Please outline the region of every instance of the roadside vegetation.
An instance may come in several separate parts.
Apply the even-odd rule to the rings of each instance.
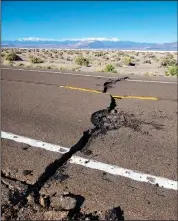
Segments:
[[[151,60],[145,60],[144,63],[151,64],[152,63]]]
[[[173,65],[175,66],[169,66],[167,71],[165,73],[166,76],[178,76],[178,65]]]
[[[127,56],[126,55],[123,59],[123,63],[128,66],[132,66],[133,62],[133,57]]]
[[[9,53],[5,55],[5,60],[8,61],[17,61],[22,60],[17,54],[13,52],[9,52]]]
[[[168,55],[162,58],[161,62],[161,66],[167,67],[170,66],[175,66],[177,64],[177,60],[173,58],[175,57],[171,54],[169,55]]]
[[[34,64],[43,63],[45,61],[43,60],[39,57],[33,57],[33,55],[30,59],[30,61]]]
[[[114,66],[112,64],[108,64],[108,66],[107,64],[104,70],[104,72],[108,72],[117,73],[117,71],[116,71]]]
[[[39,49],[1,48],[1,59],[2,65],[9,66],[18,66],[34,68],[38,68],[67,71],[95,72],[102,72],[122,74],[134,75],[159,76],[177,76],[177,53],[167,52],[163,53],[159,52],[124,51],[110,50],[73,50]]]
[[[89,59],[87,58],[81,57],[77,57],[75,61],[76,64],[81,66],[85,66],[88,67],[89,65]]]

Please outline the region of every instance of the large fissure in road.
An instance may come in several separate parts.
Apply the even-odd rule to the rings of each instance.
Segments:
[[[16,190],[10,192],[9,198],[12,206],[6,207],[5,204],[2,211],[2,215],[6,210],[11,210],[11,218],[17,218],[19,210],[24,207],[28,205],[28,197],[31,196],[34,198],[34,203],[41,207],[41,198],[40,191],[43,186],[55,175],[58,169],[63,167],[73,155],[79,151],[83,151],[86,147],[86,145],[88,149],[90,143],[99,135],[105,135],[109,131],[118,129],[122,127],[128,127],[134,130],[139,132],[149,134],[146,132],[141,130],[141,124],[151,124],[146,122],[136,119],[134,115],[126,113],[122,111],[118,111],[116,101],[110,94],[111,100],[109,106],[105,109],[97,111],[91,115],[90,119],[94,127],[83,132],[82,136],[76,144],[70,148],[70,151],[64,154],[59,158],[47,166],[44,172],[38,179],[34,185],[30,185],[25,183],[21,183],[27,187],[23,193],[23,194]],[[76,204],[74,208],[70,210],[67,216],[67,219],[83,220],[87,219],[88,220],[99,220],[99,216],[91,214],[85,214],[81,212],[81,207],[85,199],[83,196],[77,195],[70,193],[67,197],[75,198]],[[112,218],[112,220],[124,220],[123,212],[119,207],[110,210],[106,212],[105,218],[109,220]],[[110,87],[117,82],[119,82],[127,79],[128,77],[120,78],[116,80],[110,80],[104,83],[103,88],[103,93],[106,93]],[[43,199],[44,206],[47,210],[50,206],[50,199],[51,198],[47,197]],[[2,172],[1,173],[2,177],[8,179],[12,179]],[[158,129],[161,128],[161,125],[152,124],[152,126]],[[8,189],[10,187],[4,183]],[[17,181],[16,179],[12,181]]]
[[[112,80],[110,79],[104,83],[103,87],[103,91],[101,92],[106,93],[110,87],[111,89],[112,87],[112,85],[118,83],[116,82],[122,81],[130,78],[128,77],[122,77],[124,78],[119,78],[115,80]]]

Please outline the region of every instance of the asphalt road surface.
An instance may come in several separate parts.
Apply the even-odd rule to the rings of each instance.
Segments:
[[[34,219],[58,219],[62,217],[61,207],[65,208],[63,214],[69,214],[72,209],[72,205],[75,204],[73,211],[80,211],[86,214],[94,214],[103,218],[104,211],[114,208],[119,208],[118,219],[125,220],[177,220],[177,133],[177,85],[176,81],[161,79],[143,79],[132,78],[116,82],[113,76],[112,81],[103,76],[84,76],[72,74],[9,69],[2,69],[1,74],[2,99],[1,120],[2,140],[1,138],[2,168],[2,218]],[[116,103],[110,112],[106,109],[112,105],[110,95],[112,95]],[[104,85],[108,80],[107,91],[103,93]],[[60,199],[64,194],[68,192],[70,196]]]

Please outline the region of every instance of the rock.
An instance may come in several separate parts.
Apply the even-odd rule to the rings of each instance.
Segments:
[[[109,221],[110,220],[115,221],[124,220],[124,215],[123,215],[124,213],[121,209],[120,207],[115,207],[117,208],[110,209],[106,211],[105,212],[105,220]]]
[[[108,115],[107,118],[108,119],[110,120],[114,117],[112,115]]]
[[[30,195],[27,197],[27,199],[29,204],[32,204],[30,205],[34,204],[34,197]]]
[[[70,193],[68,191],[64,191],[63,193],[64,197],[65,195],[69,195]]]
[[[103,117],[103,122],[107,122],[107,118],[105,117]]]
[[[109,126],[109,125],[106,121],[104,124],[105,129],[106,128],[110,127]]]
[[[44,212],[44,219],[47,220],[62,220],[62,219],[66,220],[68,213],[67,211],[46,211],[48,212]]]
[[[1,220],[7,220],[7,219],[5,215],[2,215]]]
[[[117,122],[118,118],[117,116],[113,116],[112,120],[115,122]]]
[[[60,195],[62,196],[58,196],[52,197],[50,199],[50,203],[51,207],[58,209],[69,210],[71,210],[75,208],[76,204],[76,199],[72,197],[68,196],[64,196]]]
[[[113,110],[112,109],[110,113],[113,114],[117,113],[117,111],[118,110],[114,109]]]
[[[23,173],[24,176],[31,175],[33,175],[33,171],[31,170],[24,170]]]
[[[47,207],[49,206],[49,198],[46,196],[40,196],[40,200],[39,201],[41,206],[46,208]]]

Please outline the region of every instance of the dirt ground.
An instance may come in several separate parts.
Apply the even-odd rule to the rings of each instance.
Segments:
[[[117,76],[120,74],[132,75],[149,76],[164,76],[167,69],[166,67],[162,67],[161,64],[162,59],[166,56],[172,54],[175,60],[177,57],[177,52],[166,52],[132,51],[122,51],[114,50],[112,51],[108,50],[104,51],[90,50],[74,50],[36,49],[15,49],[3,48],[1,54],[2,64],[6,66],[23,67],[39,69],[53,69],[63,71],[71,71],[92,73],[93,72],[107,72],[105,69],[108,64],[111,64],[114,68],[114,72],[111,72],[112,75]],[[20,61],[14,61],[10,62],[5,59],[5,54],[13,51],[20,57]],[[83,66],[77,65],[75,61],[77,57],[81,56],[90,60],[88,66]],[[43,60],[43,63],[37,63],[35,64],[30,61],[30,57],[37,57]],[[126,61],[129,56],[134,66],[128,65]]]

